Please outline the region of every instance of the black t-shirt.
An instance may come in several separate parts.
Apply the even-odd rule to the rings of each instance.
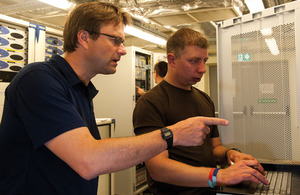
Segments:
[[[215,111],[213,103],[208,95],[194,87],[190,90],[184,90],[173,86],[163,80],[162,82],[142,96],[139,99],[134,110],[133,118],[134,130],[137,135],[152,131],[173,124],[190,117],[198,116],[215,117]],[[214,157],[211,142],[211,138],[215,137],[219,137],[217,126],[210,126],[211,132],[207,136],[203,145],[194,147],[188,147],[178,146],[174,147],[169,150],[169,158],[194,166],[202,167],[216,167],[216,161]],[[149,188],[156,194],[182,194],[186,195],[189,194],[206,194],[209,188],[194,188],[177,186],[155,181],[148,175],[148,180]]]

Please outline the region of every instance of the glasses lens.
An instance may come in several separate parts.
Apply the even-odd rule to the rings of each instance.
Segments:
[[[114,40],[116,46],[120,46],[123,42],[122,38],[118,37],[117,36]]]
[[[114,45],[119,46],[123,43],[124,46],[124,42],[122,38],[120,37],[118,37],[111,35],[103,33],[98,33],[98,34],[107,36],[111,38],[112,38]]]

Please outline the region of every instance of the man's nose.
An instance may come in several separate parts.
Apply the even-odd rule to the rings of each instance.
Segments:
[[[127,53],[124,45],[123,44],[122,42],[118,49],[118,53],[122,55],[126,55]]]
[[[204,62],[201,62],[201,65],[200,63],[197,69],[197,72],[202,73],[206,73],[206,67]]]

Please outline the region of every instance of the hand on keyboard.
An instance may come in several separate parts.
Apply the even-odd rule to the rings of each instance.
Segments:
[[[227,152],[228,156],[228,159],[230,163],[231,161],[231,165],[242,160],[252,160],[256,161],[254,165],[251,165],[251,167],[257,169],[260,173],[261,171],[261,174],[265,175],[264,169],[258,161],[252,156],[248,154],[243,153],[232,150],[231,150]]]
[[[261,166],[257,161],[258,160],[240,160],[232,165],[225,169],[221,169],[218,173],[217,178],[217,184],[220,186],[230,185],[234,185],[240,183],[244,181],[250,181],[254,182],[258,184],[262,183],[268,185],[269,183],[268,179],[263,175],[260,169],[264,169],[261,167],[262,168],[258,167]],[[255,169],[250,166],[257,166],[258,169]]]

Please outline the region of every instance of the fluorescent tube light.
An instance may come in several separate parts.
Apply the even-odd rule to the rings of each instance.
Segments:
[[[275,39],[273,38],[269,38],[271,39],[265,39],[265,41],[272,55],[277,55],[279,54],[279,50]]]
[[[240,10],[240,8],[238,6],[234,5],[233,7],[236,12],[237,12],[238,16],[242,16],[243,14]]]
[[[126,33],[139,38],[156,44],[161,45],[165,45],[167,41],[164,39],[139,29],[132,26],[125,26],[124,31]]]
[[[67,0],[38,0],[42,2],[58,8],[66,10],[70,8],[74,5],[76,5],[72,3]]]
[[[215,22],[211,21],[209,22],[216,28],[217,28],[217,24]]]
[[[265,9],[265,8],[263,4],[262,0],[245,0],[245,4],[246,3],[248,8],[251,13],[254,13],[259,12]]]

